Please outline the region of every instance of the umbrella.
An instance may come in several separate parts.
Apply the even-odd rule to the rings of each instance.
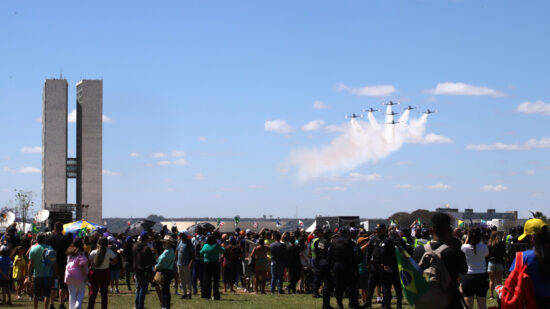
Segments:
[[[135,236],[139,235],[142,231],[147,231],[151,228],[157,223],[155,222],[150,220],[144,219],[145,220],[140,220],[135,222],[129,226],[128,227],[124,233],[128,236]]]
[[[79,232],[85,228],[87,233],[88,232],[96,230],[99,231],[106,230],[106,228],[98,224],[84,220],[80,220],[75,222],[69,223],[63,225],[63,229],[64,233],[71,233],[76,236]]]
[[[215,230],[216,228],[215,226],[207,222],[202,222],[193,225],[188,228],[187,231],[192,234],[196,234],[196,231],[197,227],[201,227],[203,231],[207,232],[211,232]]]

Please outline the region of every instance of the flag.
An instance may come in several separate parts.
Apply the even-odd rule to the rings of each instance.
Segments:
[[[253,226],[256,230],[257,229],[259,225],[258,224],[256,221],[254,221]]]
[[[276,221],[276,227],[279,228],[282,226],[278,219]]]
[[[429,290],[430,285],[424,277],[422,271],[414,260],[409,255],[406,251],[400,247],[395,249],[395,252],[398,264],[400,281],[403,288],[403,293],[409,304],[412,306],[421,298],[423,294]]]
[[[239,216],[235,216],[234,219],[235,225],[239,225],[238,224],[240,221],[240,217]]]
[[[300,222],[298,222],[301,227],[305,226],[304,225],[304,222],[300,220],[298,221]]]
[[[420,218],[418,218],[417,221],[418,225],[422,225]]]
[[[390,226],[396,226],[397,224],[392,220],[390,220]]]
[[[128,226],[132,225],[131,224],[131,221],[130,220],[127,222]]]
[[[81,228],[78,232],[77,236],[80,238],[84,238],[86,236],[87,232],[87,228],[86,227],[82,227],[84,228]]]
[[[218,227],[223,227],[225,223],[222,221],[220,221],[218,225]]]
[[[107,221],[105,221],[103,222],[105,226],[107,225]]]
[[[480,223],[483,225],[487,224],[487,221],[485,220],[480,220]]]
[[[458,220],[458,227],[460,228],[464,228],[465,226],[465,222],[461,220]]]
[[[33,221],[32,226],[32,228],[31,233],[34,234],[38,233],[39,231],[39,229]]]

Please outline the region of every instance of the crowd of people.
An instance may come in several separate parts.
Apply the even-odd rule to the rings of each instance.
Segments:
[[[431,219],[431,225],[414,223],[407,227],[378,225],[375,232],[368,232],[357,226],[331,227],[317,227],[313,233],[307,233],[302,229],[281,233],[275,230],[262,230],[257,232],[236,228],[234,233],[221,233],[217,230],[207,230],[198,226],[192,233],[164,227],[159,232],[145,231],[133,237],[122,234],[93,232],[83,237],[64,232],[62,223],[56,223],[51,232],[21,233],[12,225],[4,233],[0,250],[0,286],[2,290],[2,305],[13,305],[12,292],[17,300],[27,296],[31,296],[37,309],[41,302],[45,309],[59,307],[82,308],[85,294],[88,290],[88,308],[94,308],[98,294],[102,308],[108,308],[109,294],[119,293],[119,281],[123,278],[128,290],[135,293],[134,308],[142,309],[150,287],[154,290],[161,308],[170,308],[173,294],[185,300],[200,297],[206,300],[220,300],[222,293],[238,293],[310,294],[315,298],[322,298],[323,309],[331,309],[330,300],[334,296],[338,308],[344,308],[343,301],[347,297],[350,308],[369,308],[376,302],[387,308],[392,308],[392,292],[396,309],[403,305],[403,292],[395,247],[401,247],[420,265],[427,252],[436,252],[440,255],[450,279],[448,308],[474,308],[474,301],[480,309],[486,308],[487,296],[495,297],[495,289],[515,266],[515,251],[524,250],[522,264],[527,264],[526,272],[531,277],[538,308],[550,308],[550,238],[547,225],[541,219],[531,219],[522,227],[514,228],[505,233],[493,227],[481,226],[452,230],[450,216],[437,212]]]

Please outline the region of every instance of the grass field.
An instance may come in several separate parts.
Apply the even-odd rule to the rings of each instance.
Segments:
[[[196,296],[191,300],[183,300],[177,295],[172,294],[172,308],[189,308],[198,309],[209,308],[232,309],[256,309],[260,308],[277,309],[288,309],[301,308],[305,309],[312,308],[322,308],[322,301],[319,299],[313,299],[310,294],[304,295],[261,295],[247,294],[239,292],[236,294],[222,294],[222,301],[214,301],[204,300]],[[109,308],[133,308],[134,302],[134,294],[128,292],[126,288],[121,286],[121,294],[109,294]],[[160,308],[160,304],[156,294],[152,288],[146,298],[146,308],[150,309],[155,308]],[[27,299],[24,300],[14,301],[12,308],[32,308],[32,302]],[[496,301],[489,301],[488,306],[496,306]],[[96,308],[100,308],[100,297],[98,297],[96,304]],[[337,305],[333,297],[330,304],[334,307]],[[86,295],[85,300],[84,308],[86,308],[88,298]],[[414,308],[404,304],[404,308],[411,309]],[[347,309],[347,300],[344,300],[344,304]],[[375,305],[374,308],[380,308],[380,305]],[[38,307],[43,309],[43,306]],[[6,306],[1,307],[6,308]]]

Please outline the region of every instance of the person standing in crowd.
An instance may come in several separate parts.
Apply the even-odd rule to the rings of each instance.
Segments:
[[[7,246],[2,246],[0,250],[0,288],[2,291],[2,304],[12,306],[11,297],[11,291],[9,285],[11,279],[10,277],[12,270],[13,265],[12,261],[9,256],[9,250]],[[5,300],[7,295],[7,301]]]
[[[254,247],[252,251],[251,256],[253,260],[254,274],[254,290],[256,294],[260,293],[265,294],[266,277],[269,266],[267,255],[269,247],[265,246],[265,242],[263,238],[258,239],[258,246]]]
[[[136,278],[136,284],[135,309],[144,309],[144,303],[146,294],[147,294],[149,282],[151,278],[155,261],[152,249],[148,245],[148,233],[144,231],[140,235],[136,243],[132,249],[133,265]]]
[[[451,278],[451,286],[449,287],[450,295],[450,305],[446,308],[440,309],[463,309],[462,300],[462,296],[459,290],[458,279],[460,275],[464,275],[468,270],[468,266],[465,255],[461,250],[462,241],[454,236],[451,226],[451,218],[448,214],[442,213],[436,213],[430,218],[433,226],[432,233],[432,240],[426,246],[430,246],[431,250],[436,250],[444,244],[448,247],[441,252],[442,259],[446,268]],[[418,264],[426,251],[425,246],[419,246],[414,251],[413,259]]]
[[[167,234],[161,241],[164,249],[161,255],[159,256],[158,261],[154,268],[155,272],[162,274],[162,281],[160,282],[161,296],[161,309],[170,309],[171,305],[170,283],[172,279],[175,259],[174,247],[176,246],[176,240]]]
[[[481,242],[481,228],[474,228],[469,231],[465,244],[463,244],[461,249],[465,254],[468,266],[467,274],[463,276],[461,281],[462,285],[462,290],[467,304],[469,308],[474,308],[474,300],[477,300],[477,305],[479,309],[486,309],[486,298],[488,287],[488,279],[486,263],[486,259],[489,254],[489,249],[486,244]]]
[[[414,242],[414,247],[415,249],[420,246],[423,246],[429,243],[430,231],[428,228],[422,228],[424,229],[419,229],[420,231],[417,235],[417,237]]]
[[[64,309],[66,308],[64,304],[68,294],[67,286],[64,282],[65,268],[66,268],[67,260],[65,253],[67,249],[71,244],[73,240],[72,238],[72,234],[68,233],[65,235],[63,235],[63,222],[56,222],[54,225],[54,229],[51,235],[46,239],[46,244],[52,247],[56,252],[56,267],[54,272],[56,275],[54,279],[58,281],[59,295],[59,309]],[[55,290],[53,290],[51,298],[51,302],[53,306],[55,298]]]
[[[91,262],[91,268],[89,272],[89,280],[91,285],[89,289],[89,296],[88,309],[94,308],[97,296],[100,291],[101,295],[101,309],[108,309],[108,290],[110,279],[110,272],[109,267],[116,257],[116,255],[108,246],[108,239],[105,237],[100,237],[97,244],[98,248],[94,250],[90,253],[89,259]]]
[[[36,240],[38,242],[30,249],[29,256],[29,262],[27,274],[27,280],[33,287],[33,293],[34,309],[38,308],[39,297],[44,299],[44,308],[46,309],[49,307],[50,303],[51,292],[53,284],[53,279],[52,264],[43,260],[43,257],[50,246],[45,245],[46,237],[46,233],[38,233]]]
[[[197,225],[196,229],[196,233],[192,240],[192,243],[194,247],[195,253],[195,257],[192,264],[192,278],[193,294],[197,294],[198,289],[197,286],[197,281],[201,281],[201,293],[203,288],[203,282],[202,282],[204,266],[204,259],[200,253],[202,248],[205,243],[205,238],[203,234],[203,228]]]
[[[69,294],[69,309],[78,309],[82,308],[83,301],[86,285],[85,283],[87,279],[88,271],[88,260],[84,252],[82,238],[76,238],[74,242],[70,245],[66,251],[67,263],[65,271],[64,282],[67,285]]]
[[[300,276],[297,289],[298,293],[302,294],[307,293],[311,290],[311,278],[312,272],[311,270],[310,247],[307,243],[307,238],[305,234],[301,234],[303,235],[299,238],[299,243],[300,253],[299,251],[301,268]]]
[[[310,246],[310,251],[312,260],[313,282],[313,295],[312,293],[313,298],[320,298],[319,290],[321,287],[323,280],[323,274],[319,271],[321,270],[315,266],[319,264],[319,258],[317,254],[319,250],[318,242],[323,239],[322,234],[323,236],[323,229],[319,227],[314,230],[314,237],[311,241]],[[326,259],[326,255],[324,258]]]
[[[178,241],[176,256],[177,254],[177,268],[182,288],[182,292],[181,299],[192,299],[193,290],[191,278],[192,269],[193,265],[193,260],[195,257],[195,250],[193,245],[189,237],[191,235],[185,230],[179,233],[179,243]]]
[[[115,254],[115,258],[109,266],[110,274],[110,293],[114,293],[119,294],[119,283],[122,266],[122,261],[121,256],[119,252],[118,245],[115,238],[112,236],[108,236],[108,240],[110,248]]]
[[[16,254],[14,258],[13,265],[13,279],[17,282],[16,293],[16,298],[17,300],[21,299],[22,292],[26,286],[24,283],[27,272],[27,268],[28,264],[25,255],[26,249],[22,246],[18,246],[16,249]]]
[[[223,262],[223,273],[224,291],[226,294],[228,287],[230,292],[235,292],[234,287],[236,277],[238,273],[240,262],[241,257],[242,259],[242,251],[239,245],[238,245],[234,236],[230,236],[229,243],[225,248],[225,252]]]
[[[367,307],[371,306],[372,297],[376,285],[382,282],[383,290],[383,308],[387,309],[391,308],[391,294],[392,284],[395,289],[398,309],[402,308],[402,300],[403,296],[402,291],[401,284],[399,280],[397,262],[394,251],[395,245],[394,239],[398,240],[399,236],[393,237],[388,236],[385,224],[381,224],[377,227],[376,234],[369,242],[367,259],[370,263],[369,272],[369,293],[366,305]]]
[[[368,242],[369,238],[366,235],[358,237],[357,244],[359,250],[358,255],[359,255],[358,274],[359,274],[357,287],[361,290],[361,297],[363,304],[366,304],[368,296],[368,264],[366,250],[367,252]]]
[[[285,262],[286,248],[285,244],[281,242],[281,234],[275,231],[274,236],[274,242],[270,245],[271,259],[271,293],[274,294],[277,287],[279,294],[284,294],[283,287],[283,279],[285,266]]]
[[[342,226],[338,231],[336,237],[331,240],[328,254],[329,264],[332,265],[332,269],[334,277],[335,296],[337,303],[338,309],[343,309],[343,299],[344,291],[348,290],[349,308],[358,308],[358,298],[356,289],[357,287],[357,267],[358,263],[355,252],[355,243],[349,239],[350,234],[348,229]]]
[[[527,221],[524,226],[523,234],[518,237],[518,241],[525,241],[529,243],[530,249],[523,252],[523,263],[527,265],[525,272],[529,275],[533,284],[536,300],[537,308],[550,308],[550,233],[547,225],[542,219],[535,218]],[[510,268],[510,272],[514,270],[516,261],[514,260]]]
[[[297,289],[296,289],[298,281],[300,277],[301,269],[301,263],[300,254],[301,250],[300,243],[297,244],[295,236],[291,235],[289,239],[289,246],[287,249],[287,253],[286,258],[288,271],[289,281],[289,285],[287,286],[287,290],[288,294],[297,293]]]
[[[328,228],[327,228],[318,233],[318,239],[313,246],[312,250],[313,260],[313,268],[316,275],[315,280],[319,281],[313,284],[320,287],[323,284],[322,296],[323,300],[323,309],[328,309],[332,308],[330,305],[330,299],[333,288],[333,278],[331,274],[329,259],[328,260],[330,241],[333,232]],[[317,297],[314,293],[313,297]],[[314,290],[315,293],[318,290]]]
[[[203,279],[201,282],[201,288],[203,284],[205,286],[202,290],[202,299],[210,299],[213,293],[214,300],[220,300],[219,286],[220,276],[220,264],[219,259],[220,255],[225,253],[225,249],[218,244],[214,235],[210,235],[207,239],[206,243],[200,251],[200,255],[202,255],[204,259],[204,272]]]
[[[500,285],[503,277],[504,271],[504,261],[506,254],[505,243],[501,241],[497,231],[492,231],[488,244],[489,250],[488,267],[489,283],[490,299],[494,299],[494,288],[498,285]]]
[[[121,251],[121,255],[123,262],[123,267],[125,278],[126,284],[129,292],[132,292],[131,282],[132,274],[134,273],[133,268],[133,251],[132,249],[134,244],[133,237],[127,236],[122,246]]]

